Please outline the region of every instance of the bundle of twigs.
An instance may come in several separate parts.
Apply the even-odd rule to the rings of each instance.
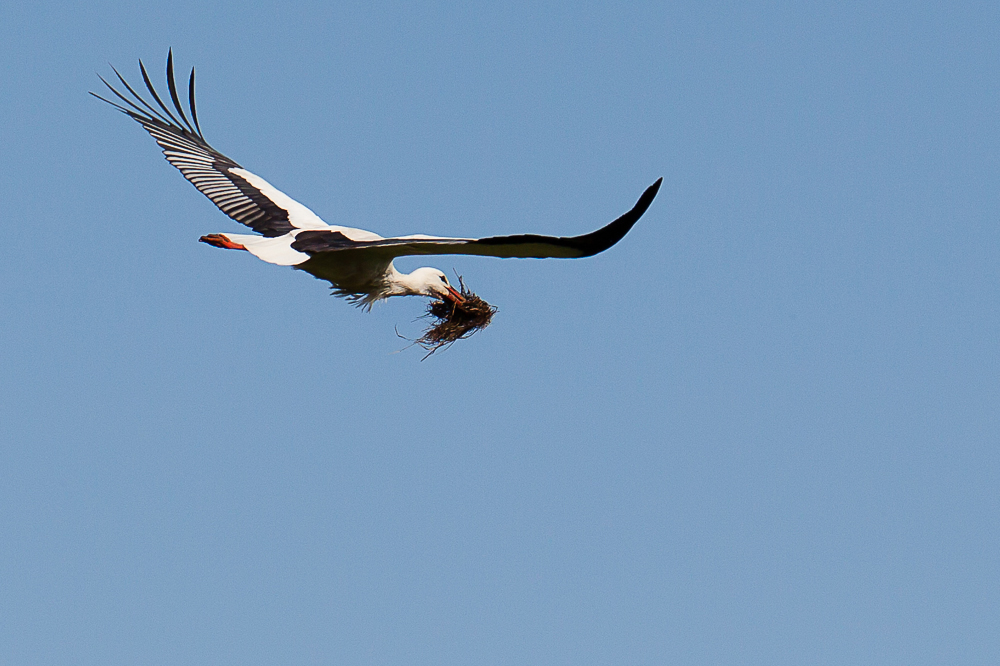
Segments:
[[[424,360],[440,349],[445,348],[457,341],[463,339],[488,326],[497,309],[466,288],[460,275],[459,280],[463,302],[449,302],[438,300],[431,302],[425,316],[438,320],[427,329],[422,336],[413,342],[428,351]]]

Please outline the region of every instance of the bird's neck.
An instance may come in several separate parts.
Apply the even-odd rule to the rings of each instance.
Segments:
[[[389,288],[387,295],[391,296],[404,295],[420,295],[422,285],[419,284],[417,279],[413,277],[413,273],[400,273],[391,263],[387,275],[387,283]]]

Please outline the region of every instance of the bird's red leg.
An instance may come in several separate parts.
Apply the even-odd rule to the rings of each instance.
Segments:
[[[231,241],[229,238],[222,234],[212,234],[203,236],[198,240],[218,248],[241,250],[247,250],[243,245]]]

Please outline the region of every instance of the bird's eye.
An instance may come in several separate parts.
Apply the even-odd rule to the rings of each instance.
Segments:
[[[446,277],[442,275],[440,278],[443,282],[447,284],[448,281]]]

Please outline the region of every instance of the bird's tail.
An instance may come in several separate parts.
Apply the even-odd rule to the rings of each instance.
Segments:
[[[240,246],[255,256],[269,263],[285,266],[293,266],[307,261],[310,257],[309,255],[295,250],[290,247],[295,238],[289,234],[271,238],[246,234],[214,234],[200,238],[202,241],[218,247],[227,247]],[[228,240],[232,245],[214,242],[220,238]]]

